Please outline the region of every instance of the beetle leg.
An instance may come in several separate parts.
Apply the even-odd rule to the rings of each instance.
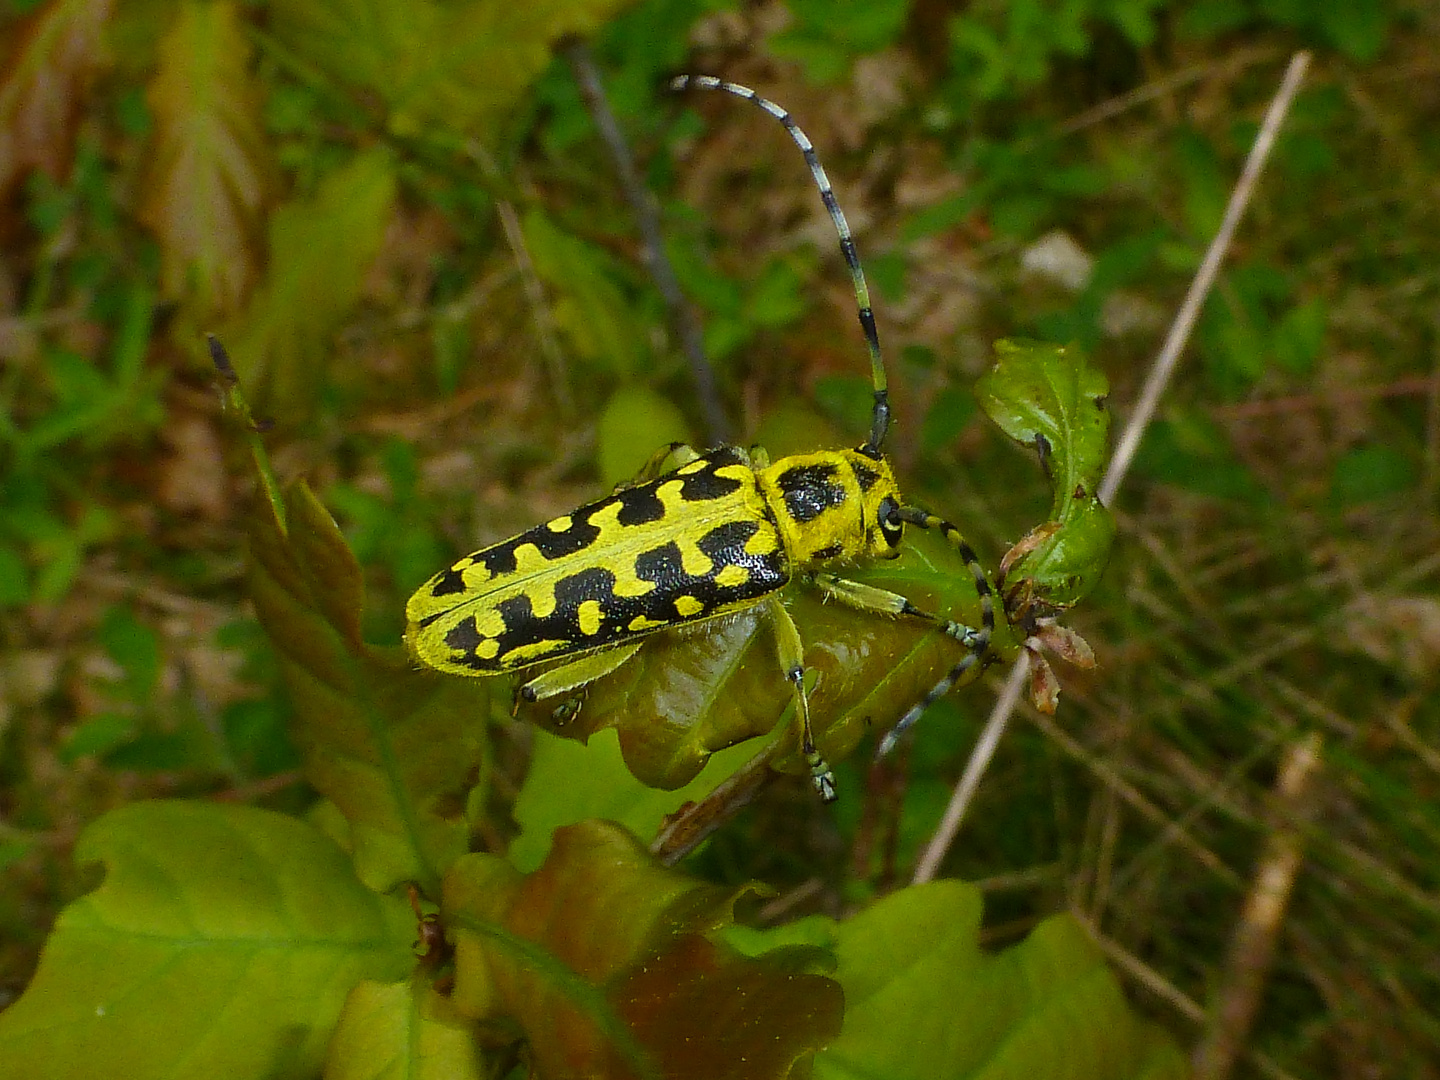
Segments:
[[[808,696],[804,685],[803,644],[794,621],[780,600],[772,596],[767,602],[767,608],[776,637],[778,656],[783,674],[792,687],[796,716],[800,726],[800,746],[801,754],[810,772],[812,784],[823,801],[832,803],[837,797],[834,776],[815,744],[809,709]]]
[[[917,618],[930,623],[968,648],[975,649],[982,632],[968,626],[945,619],[915,607],[909,599],[900,594],[827,573],[811,574],[809,580],[830,599],[834,599],[858,610],[880,614]]]
[[[544,672],[520,685],[515,691],[515,710],[522,702],[531,703],[575,691],[613,672],[634,656],[644,642],[636,641],[599,650]]]
[[[615,486],[613,493],[617,494],[621,491],[654,480],[665,471],[664,467],[667,461],[674,459],[673,468],[679,468],[696,460],[701,456],[694,448],[683,442],[675,441],[659,448],[644,463],[634,477]]]

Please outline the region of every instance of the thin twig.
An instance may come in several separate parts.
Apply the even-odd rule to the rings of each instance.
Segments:
[[[1228,1080],[1254,1022],[1273,963],[1277,939],[1302,860],[1302,837],[1296,822],[1301,819],[1308,789],[1320,762],[1320,738],[1314,732],[1291,745],[1281,765],[1276,791],[1281,820],[1269,839],[1231,942],[1230,956],[1202,1038],[1191,1059],[1195,1080]]]
[[[1302,51],[1293,55],[1279,89],[1267,111],[1240,176],[1232,192],[1220,226],[1205,255],[1167,337],[1151,369],[1140,396],[1097,493],[1103,505],[1110,505],[1132,462],[1138,446],[1164,392],[1206,300],[1282,124],[1310,62],[1310,53]]]
[[[730,428],[717,391],[713,369],[706,355],[698,315],[684,294],[665,251],[659,217],[651,193],[639,177],[632,154],[610,106],[594,57],[584,41],[577,39],[562,47],[593,119],[611,155],[627,202],[631,205],[642,239],[642,259],[665,303],[690,366],[710,445],[722,443],[730,439]]]
[[[952,796],[941,821],[917,865],[912,881],[917,885],[932,880],[957,833],[969,804],[1008,724],[1008,720],[1024,689],[1030,670],[1029,652],[1023,650],[1014,664]]]
[[[1230,198],[1220,227],[1211,243],[1153,367],[1099,489],[1099,500],[1108,507],[1133,461],[1134,453],[1165,389],[1202,308],[1294,96],[1311,58],[1308,52],[1293,55],[1280,87],[1269,107],[1243,169]],[[951,799],[941,823],[916,869],[915,882],[930,880],[954,840],[973,794],[990,762],[1013,709],[1019,698],[1028,669],[1027,656],[1024,652],[1011,673]]]

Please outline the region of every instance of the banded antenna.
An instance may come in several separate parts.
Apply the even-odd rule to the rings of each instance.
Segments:
[[[889,427],[890,417],[887,380],[867,284],[850,230],[827,175],[819,161],[812,143],[787,110],[745,86],[704,75],[681,75],[671,80],[670,89],[681,91],[691,88],[723,91],[752,103],[779,121],[800,149],[809,167],[823,202],[839,235],[840,249],[852,278],[860,321],[870,356],[874,399],[870,436],[860,450],[870,456],[878,458]]]

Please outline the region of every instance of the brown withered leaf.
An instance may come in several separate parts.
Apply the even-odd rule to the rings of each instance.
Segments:
[[[19,46],[5,65],[5,78],[0,87],[0,197],[27,171],[39,168],[58,180],[68,172],[81,97],[104,60],[102,31],[114,8],[114,0],[53,0],[34,15],[19,36]]]
[[[467,855],[453,865],[445,878],[442,917],[456,946],[453,1006],[504,1039],[526,1038],[535,1077],[651,1077],[785,1079],[806,1055],[838,1036],[845,1003],[837,982],[812,972],[826,954],[807,947],[782,948],[747,958],[706,936],[730,921],[736,890],[707,885],[660,866],[633,836],[612,823],[588,821],[557,830],[546,862],[533,874],[521,875],[497,856]]]
[[[237,311],[257,275],[261,256],[264,208],[274,192],[273,165],[261,125],[259,92],[247,69],[251,51],[233,3],[220,0],[212,3],[186,3],[158,48],[158,69],[146,94],[156,122],[151,161],[144,178],[140,218],[161,241],[161,288],[168,299],[195,299],[201,317]]]

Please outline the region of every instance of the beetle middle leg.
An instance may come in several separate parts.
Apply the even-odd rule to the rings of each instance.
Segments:
[[[797,719],[800,725],[800,748],[802,757],[809,768],[812,784],[824,802],[833,802],[837,797],[833,773],[816,747],[811,722],[807,692],[804,686],[803,643],[793,619],[778,597],[772,596],[765,604],[776,637],[778,658],[785,678],[791,685]]]

